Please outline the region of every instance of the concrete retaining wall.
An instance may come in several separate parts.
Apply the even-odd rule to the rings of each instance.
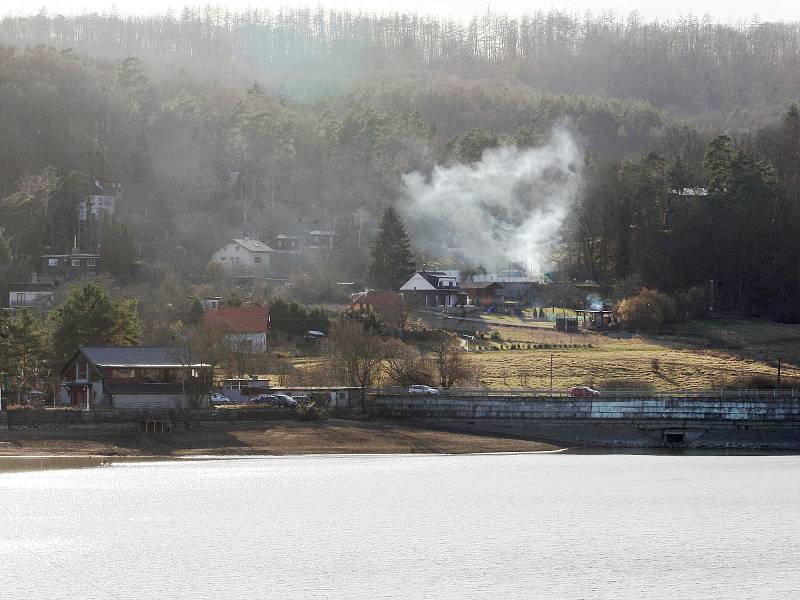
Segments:
[[[564,419],[613,420],[625,419],[648,420],[746,421],[751,422],[794,421],[800,423],[800,399],[783,399],[771,401],[757,400],[722,400],[710,398],[642,398],[611,400],[599,399],[506,398],[441,396],[377,396],[374,402],[375,409],[386,416],[420,418]]]
[[[577,446],[662,447],[770,449],[800,450],[800,399],[781,399],[772,401],[739,399],[732,401],[709,398],[646,398],[613,400],[595,399],[509,398],[438,396],[378,396],[373,403],[375,414],[401,419],[421,426],[477,433],[503,434]]]

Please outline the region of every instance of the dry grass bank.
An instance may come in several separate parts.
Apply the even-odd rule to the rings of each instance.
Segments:
[[[195,425],[188,429],[164,434],[121,433],[105,428],[49,428],[0,431],[0,456],[49,455],[195,456],[200,455],[280,455],[340,453],[345,454],[445,453],[524,452],[552,450],[557,448],[545,443],[516,439],[435,431],[390,423],[353,421],[332,419],[324,422],[306,423],[291,421],[263,423],[208,423]]]

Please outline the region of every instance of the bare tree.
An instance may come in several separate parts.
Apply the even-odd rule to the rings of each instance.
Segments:
[[[432,362],[418,350],[398,340],[394,339],[387,342],[387,351],[384,363],[384,371],[391,384],[403,387],[418,384],[435,385],[436,378],[436,369]]]
[[[366,413],[366,389],[374,384],[380,376],[382,362],[386,356],[387,347],[381,336],[371,329],[365,329],[361,323],[341,318],[332,328],[329,341],[329,357],[331,368],[347,381],[351,385],[361,387],[361,396],[362,412]]]
[[[433,358],[440,384],[443,388],[448,388],[457,383],[463,383],[476,379],[475,365],[470,361],[457,336],[451,334],[442,336],[434,351]]]
[[[185,366],[187,372],[184,377],[184,392],[192,407],[199,407],[201,397],[213,384],[215,370],[224,364],[228,355],[228,349],[223,335],[216,329],[203,326],[183,327],[177,330],[173,337],[175,344],[175,359]],[[195,365],[204,365],[195,371]]]

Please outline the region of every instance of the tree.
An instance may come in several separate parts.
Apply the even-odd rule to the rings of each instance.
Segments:
[[[386,357],[386,345],[381,336],[371,329],[366,329],[358,322],[346,319],[339,319],[332,328],[329,341],[329,359],[332,369],[345,379],[349,385],[358,386],[361,390],[361,398],[362,412],[366,413],[367,409],[366,398],[366,389],[374,384],[379,376],[383,359]]]
[[[403,223],[398,213],[393,207],[388,206],[382,217],[377,234],[371,245],[371,261],[369,267],[369,278],[373,285],[380,289],[398,289],[414,273],[415,267],[410,242]]]
[[[7,265],[11,262],[11,250],[10,245],[5,238],[0,238],[0,267]]]
[[[30,388],[36,381],[40,366],[44,358],[44,340],[42,324],[30,310],[19,310],[12,313],[0,312],[0,371],[15,377],[18,396],[24,387]]]
[[[496,135],[492,133],[478,129],[473,129],[458,136],[453,142],[456,158],[463,163],[468,164],[480,161],[485,150],[498,146],[498,139]]]
[[[115,345],[128,346],[137,344],[141,334],[142,324],[138,316],[137,301],[132,299],[113,299],[106,288],[96,281],[91,281],[81,286],[74,286],[70,288],[64,301],[51,312],[53,339],[52,343],[55,362],[62,363],[82,345]]]
[[[475,378],[474,366],[468,358],[459,341],[458,337],[452,334],[443,334],[434,351],[433,358],[440,385],[445,388],[449,388],[458,383],[463,383]]]
[[[111,274],[117,278],[124,278],[129,277],[133,274],[136,252],[135,237],[131,227],[124,223],[120,222],[117,218],[104,215],[102,221],[102,237],[101,250],[103,271]]]
[[[638,295],[622,299],[617,304],[615,308],[615,315],[621,326],[639,330],[655,329],[664,324],[674,321],[677,315],[676,301],[660,291],[643,288]]]

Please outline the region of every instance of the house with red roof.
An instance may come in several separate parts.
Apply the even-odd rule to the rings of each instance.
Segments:
[[[223,307],[206,311],[204,318],[205,327],[216,329],[222,332],[229,341],[238,345],[242,349],[255,352],[266,350],[266,341],[269,328],[269,311],[267,307],[245,306],[241,307]]]
[[[371,310],[380,316],[386,324],[393,326],[402,326],[406,319],[408,311],[402,297],[399,293],[392,291],[367,289],[351,296],[351,310],[361,312],[359,311]]]

